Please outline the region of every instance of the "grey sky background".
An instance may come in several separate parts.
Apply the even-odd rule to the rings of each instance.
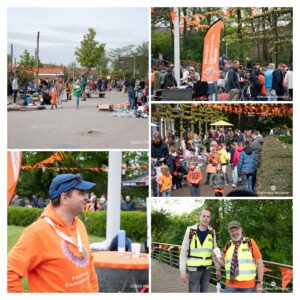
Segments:
[[[38,31],[40,31],[40,59],[42,63],[54,63],[58,64],[62,63],[66,65],[76,60],[74,54],[75,48],[80,46],[80,42],[90,26],[96,30],[96,40],[102,43],[106,43],[106,50],[122,47],[131,44],[137,45],[148,41],[148,10],[145,8],[83,8],[45,8],[8,8],[7,13],[7,50],[9,54],[12,43],[14,47],[14,56],[18,61],[21,54],[26,49],[34,56],[36,45],[36,36]]]

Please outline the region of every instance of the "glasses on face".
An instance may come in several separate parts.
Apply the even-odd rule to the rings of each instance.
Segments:
[[[80,174],[76,174],[75,176],[74,174],[74,177],[64,181],[58,184],[57,188],[56,186],[56,192],[62,184],[69,183],[75,181],[73,182],[77,181],[78,183],[82,181],[82,178]]]

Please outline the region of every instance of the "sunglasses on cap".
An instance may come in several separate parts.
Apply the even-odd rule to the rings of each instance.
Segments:
[[[72,182],[76,182],[80,183],[83,180],[80,174],[76,174],[75,176],[74,174],[74,177],[64,181],[58,184],[56,188],[56,191],[58,191],[61,185]]]

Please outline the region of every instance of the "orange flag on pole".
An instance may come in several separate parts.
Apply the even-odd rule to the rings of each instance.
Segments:
[[[11,200],[15,190],[17,183],[21,166],[22,156],[22,152],[16,151],[8,151],[7,154],[7,203],[9,204]]]
[[[209,28],[206,34],[204,41],[203,57],[201,81],[205,81],[208,82],[213,81],[217,81],[219,76],[219,62],[220,40],[220,34],[221,30],[224,26],[222,20],[219,20],[213,23]]]
[[[290,282],[293,276],[293,269],[286,268],[282,267],[278,268],[280,269],[282,276],[282,289],[285,289]]]

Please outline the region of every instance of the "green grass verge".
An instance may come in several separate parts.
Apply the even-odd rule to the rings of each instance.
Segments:
[[[292,148],[292,143],[285,149],[281,143],[275,139],[278,137],[271,136],[267,136],[264,143],[261,158],[261,163],[258,171],[257,178],[257,182],[256,191],[259,196],[274,196],[278,197],[283,196],[293,196],[293,151],[289,150]]]

